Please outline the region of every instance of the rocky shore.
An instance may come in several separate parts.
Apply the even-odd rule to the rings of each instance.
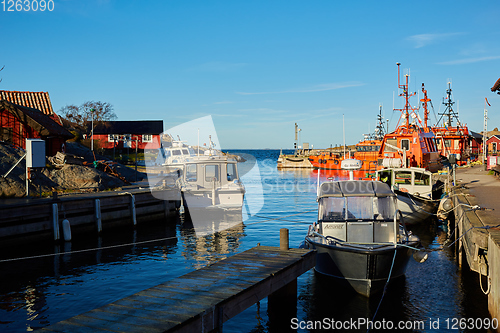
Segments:
[[[99,163],[94,164],[94,156],[90,150],[79,143],[73,142],[67,142],[67,153],[78,157],[81,161],[86,163],[71,164],[55,165],[47,164],[46,168],[35,169],[34,176],[30,182],[30,192],[38,195],[40,192],[47,195],[54,191],[61,192],[70,192],[74,191],[83,192],[90,192],[117,189],[125,185],[130,181],[135,181],[135,171],[118,163],[112,163],[113,172],[116,176],[100,170]],[[0,197],[24,197],[26,193],[26,180],[25,169],[26,163],[24,159],[12,170],[8,176],[2,177],[24,154],[23,150],[8,144],[0,143]],[[145,178],[147,174],[139,172],[137,179],[141,180]],[[95,160],[102,161],[107,161],[105,157],[96,155]]]

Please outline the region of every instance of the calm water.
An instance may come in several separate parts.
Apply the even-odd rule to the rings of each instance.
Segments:
[[[69,244],[58,246],[34,244],[20,248],[3,248],[0,255],[3,259],[72,251],[70,254],[0,262],[0,332],[24,332],[43,327],[96,308],[156,285],[257,245],[279,246],[279,229],[285,227],[290,230],[290,245],[297,248],[303,240],[309,224],[316,218],[315,188],[317,173],[310,171],[276,171],[276,162],[279,151],[270,150],[242,151],[256,156],[261,177],[253,176],[244,182],[249,192],[247,205],[252,209],[259,206],[260,198],[257,194],[262,187],[264,205],[260,211],[237,226],[214,235],[197,238],[193,230],[182,226],[181,220],[141,225],[136,229],[110,230],[99,237],[88,235],[76,238]],[[480,290],[477,273],[472,273],[466,268],[460,270],[455,263],[452,250],[431,252],[426,263],[419,264],[411,260],[405,278],[392,285],[384,298],[375,321],[422,321],[425,329],[406,331],[423,331],[427,332],[446,331],[446,322],[462,318],[487,318],[487,300]],[[308,321],[372,319],[380,299],[379,295],[368,300],[355,294],[339,290],[332,281],[323,279],[311,270],[298,279],[298,298],[297,315],[304,328]],[[265,299],[224,324],[224,332],[287,332],[287,327],[270,327],[267,312],[267,300]],[[426,248],[437,248],[447,239],[446,227],[433,223],[413,230],[421,239]],[[366,328],[356,328],[348,332],[365,332]],[[433,322],[435,327],[439,318],[439,329],[429,327]],[[316,331],[300,328],[298,331]]]

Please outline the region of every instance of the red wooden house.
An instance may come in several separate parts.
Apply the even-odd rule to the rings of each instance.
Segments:
[[[94,130],[93,134],[95,142],[94,145],[100,148],[107,149],[122,149],[127,148],[136,149],[136,142],[138,145],[138,149],[142,150],[148,147],[148,149],[158,149],[160,146],[160,138],[163,131],[163,120],[150,120],[148,121],[107,121],[96,124],[94,122]],[[88,128],[87,133],[91,135],[91,124],[89,121],[87,128]]]
[[[500,155],[498,154],[500,150],[500,135],[492,135],[489,139],[488,137],[487,143],[488,155],[492,155],[496,156]]]
[[[47,92],[30,92],[8,91],[0,91],[0,140],[25,149],[25,138],[38,138],[46,141],[46,156],[52,156],[64,149],[64,142],[74,136],[63,127],[59,118],[53,111],[49,96]]]
[[[469,142],[468,146],[470,151],[469,150],[469,154],[471,157],[475,157],[475,158],[482,153],[482,147],[483,137],[481,133],[478,133],[473,131],[469,131]]]

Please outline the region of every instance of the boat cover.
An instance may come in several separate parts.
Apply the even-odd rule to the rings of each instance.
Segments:
[[[322,183],[319,190],[318,198],[327,197],[357,197],[361,196],[374,197],[381,197],[396,196],[388,185],[379,181],[348,180],[344,181],[334,181]]]

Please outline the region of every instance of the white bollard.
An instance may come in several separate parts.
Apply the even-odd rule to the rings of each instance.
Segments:
[[[67,241],[71,241],[71,229],[69,220],[65,219],[62,222],[63,234],[64,240]]]

